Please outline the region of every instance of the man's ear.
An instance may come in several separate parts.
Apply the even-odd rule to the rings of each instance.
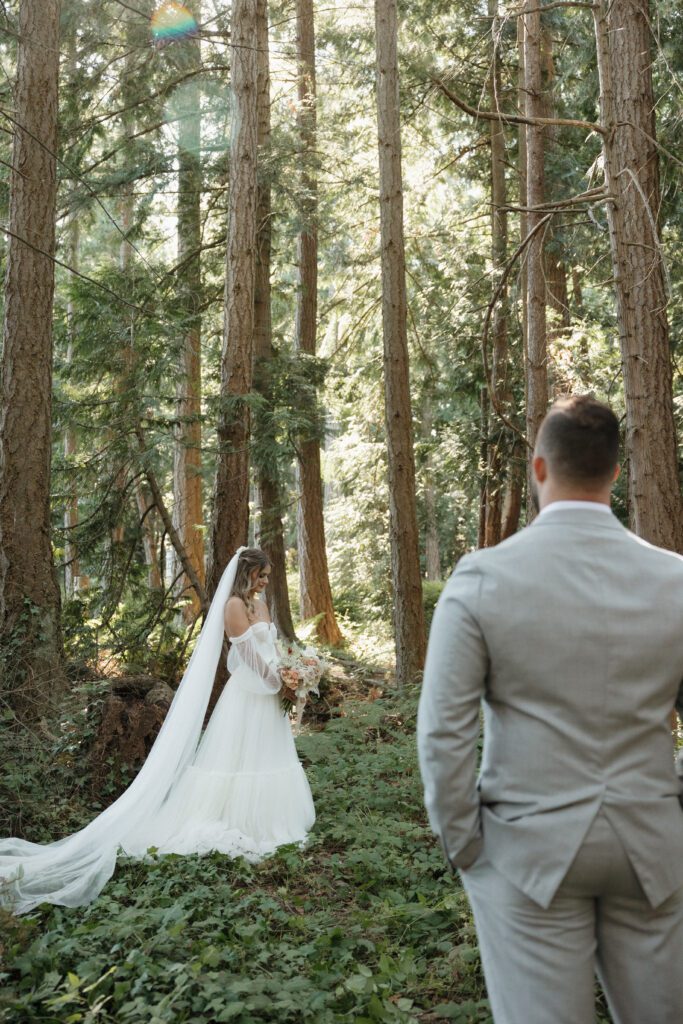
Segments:
[[[534,455],[532,462],[532,466],[535,477],[538,483],[544,483],[548,474],[547,463],[544,457],[539,455]]]
[[[621,465],[617,462],[612,479],[612,483],[615,483],[619,477],[621,472]]]

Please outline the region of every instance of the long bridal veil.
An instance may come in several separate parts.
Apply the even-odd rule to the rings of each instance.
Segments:
[[[224,609],[234,582],[241,547],[224,571],[189,663],[155,742],[142,768],[132,783],[117,800],[80,831],[54,843],[42,845],[15,838],[0,839],[0,903],[17,914],[24,913],[45,902],[72,907],[89,903],[97,896],[113,873],[119,848],[125,853],[127,838],[132,840],[142,825],[158,813],[178,778],[195,754],[223,643]]]

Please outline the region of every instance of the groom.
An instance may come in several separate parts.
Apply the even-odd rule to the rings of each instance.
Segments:
[[[594,1020],[594,969],[601,979],[615,1024],[679,1024],[683,1019],[683,819],[670,730],[672,708],[683,712],[683,558],[643,542],[622,527],[610,510],[610,490],[618,474],[618,422],[610,410],[589,396],[557,401],[541,426],[532,464],[540,513],[532,525],[499,546],[463,557],[445,588],[433,619],[418,720],[418,743],[428,816],[452,867],[460,870],[473,911],[495,1024],[591,1024]],[[484,748],[480,776],[476,772],[480,704],[484,700]]]

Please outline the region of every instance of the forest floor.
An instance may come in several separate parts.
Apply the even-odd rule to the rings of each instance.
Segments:
[[[333,671],[337,699],[328,722],[311,728],[296,741],[313,790],[318,819],[305,850],[287,846],[257,866],[219,856],[159,858],[150,864],[121,859],[114,877],[94,904],[82,909],[46,908],[21,919],[0,919],[0,1021],[15,1024],[90,1024],[174,1024],[332,1022],[424,1024],[441,1021],[484,1024],[491,1021],[481,974],[473,922],[463,889],[444,867],[441,852],[426,822],[415,749],[416,688],[402,695],[391,692],[380,668],[345,657]]]

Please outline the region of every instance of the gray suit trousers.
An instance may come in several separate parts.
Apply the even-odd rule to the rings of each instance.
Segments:
[[[600,811],[549,908],[543,909],[503,876],[486,858],[486,849],[462,877],[474,913],[487,988],[495,1024],[595,1024],[594,976],[596,972],[604,989],[615,1024],[681,1024],[683,1014],[683,888],[652,910],[620,841],[605,814]]]

